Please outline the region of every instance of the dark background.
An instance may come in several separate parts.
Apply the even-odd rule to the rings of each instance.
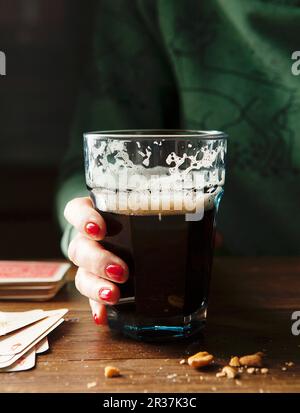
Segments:
[[[1,186],[0,205],[0,259],[29,258],[51,258],[61,256],[59,245],[60,233],[54,214],[53,202],[59,167],[65,152],[69,137],[69,128],[84,66],[85,59],[90,43],[92,21],[93,1],[74,0],[0,0],[0,50],[6,54],[6,76],[0,76],[0,182]]]

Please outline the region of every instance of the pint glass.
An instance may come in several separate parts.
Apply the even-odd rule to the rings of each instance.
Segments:
[[[119,331],[132,338],[153,341],[188,337],[200,331],[205,324],[207,309],[214,243],[216,217],[225,179],[226,134],[217,131],[167,130],[125,130],[84,133],[84,146],[86,182],[95,208],[105,219],[107,227],[106,237],[100,244],[123,259],[129,265],[129,278],[126,283],[120,284],[121,298],[117,305],[107,307],[108,323],[111,329]]]

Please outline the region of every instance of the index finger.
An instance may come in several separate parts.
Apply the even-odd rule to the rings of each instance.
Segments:
[[[92,200],[88,197],[82,197],[78,198],[75,198],[67,203],[64,211],[64,215],[67,221],[77,229],[81,233],[94,240],[101,240],[104,238],[106,231],[106,225],[104,220],[101,216],[93,207]]]

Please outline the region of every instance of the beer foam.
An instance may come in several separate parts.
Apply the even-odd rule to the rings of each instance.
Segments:
[[[99,211],[117,213],[127,215],[169,215],[196,214],[194,213],[203,214],[204,211],[213,209],[217,204],[223,192],[222,186],[213,188],[212,192],[204,193],[201,191],[188,190],[178,191],[159,191],[155,192],[145,191],[116,192],[98,188],[91,190],[91,196],[95,206]]]

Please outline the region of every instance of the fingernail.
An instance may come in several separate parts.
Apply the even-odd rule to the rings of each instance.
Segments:
[[[99,291],[99,297],[103,300],[109,301],[111,297],[112,293],[112,291],[108,288],[101,288]]]
[[[95,324],[100,325],[100,320],[98,316],[96,315],[98,314],[94,314],[93,317]]]
[[[95,236],[99,235],[100,231],[100,228],[96,223],[90,222],[86,224],[85,229],[86,233],[90,235]]]
[[[124,273],[124,270],[120,265],[116,264],[110,264],[112,265],[108,265],[105,270],[106,270],[106,274],[112,279],[116,280],[117,281],[121,281],[123,277]]]

